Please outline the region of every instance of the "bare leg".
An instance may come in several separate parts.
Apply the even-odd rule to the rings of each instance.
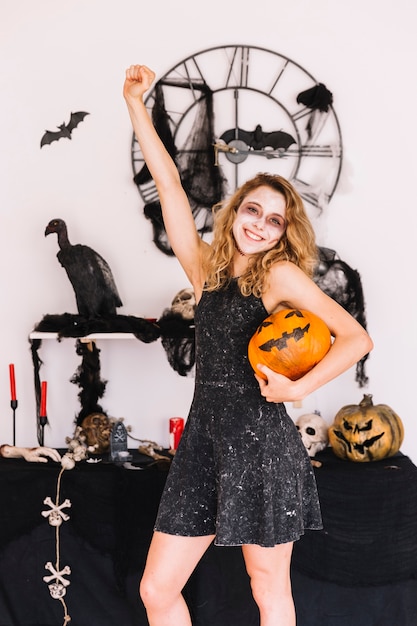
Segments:
[[[295,626],[296,622],[295,609],[291,591],[290,566],[293,543],[287,543],[268,548],[255,545],[246,545],[242,546],[246,567],[251,580],[252,593],[260,611],[260,626]]]
[[[191,626],[191,621],[188,609],[181,592],[199,561],[213,540],[215,536],[189,537],[180,537],[159,532],[155,532],[150,546],[145,569],[140,585],[140,595],[147,611],[149,626]]]

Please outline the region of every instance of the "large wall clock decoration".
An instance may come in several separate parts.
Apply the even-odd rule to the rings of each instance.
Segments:
[[[195,222],[201,236],[212,229],[212,206],[258,172],[269,172],[284,176],[297,188],[311,218],[320,216],[330,201],[339,181],[343,153],[340,126],[334,109],[332,92],[296,62],[281,54],[261,47],[241,45],[226,45],[199,51],[178,63],[158,80],[148,95],[145,102],[157,131],[176,163],[193,211]],[[319,262],[313,279],[325,292],[345,308],[366,328],[364,297],[359,273],[339,258],[335,250],[319,247]],[[144,215],[152,221],[155,245],[166,254],[173,254],[164,229],[157,191],[138,144],[133,134],[131,148],[134,179],[144,203]],[[364,369],[367,355],[357,364],[356,379],[361,388],[369,382]]]
[[[155,126],[170,153],[175,159],[193,210],[195,221],[201,235],[211,230],[211,207],[243,182],[260,171],[278,173],[292,182],[303,198],[308,210],[316,215],[326,207],[337,186],[342,164],[342,139],[338,120],[332,105],[333,98],[330,91],[297,63],[276,52],[255,46],[227,45],[207,49],[191,55],[177,64],[159,79],[146,98],[146,105],[152,114]],[[163,227],[157,192],[138,145],[133,135],[131,150],[134,179],[144,203],[144,213],[153,223],[155,244],[165,253],[172,254]]]

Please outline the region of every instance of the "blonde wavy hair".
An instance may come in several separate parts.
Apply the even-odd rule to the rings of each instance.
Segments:
[[[245,183],[227,200],[219,203],[213,207],[214,217],[213,238],[210,251],[207,258],[207,276],[205,290],[214,291],[226,285],[232,279],[232,260],[236,250],[236,246],[232,230],[237,211],[247,195],[261,186],[267,186],[283,195],[286,202],[286,228],[284,233],[273,249],[251,256],[247,271],[238,280],[239,287],[243,295],[247,296],[252,294],[260,298],[266,287],[266,279],[268,272],[273,264],[279,261],[291,261],[301,268],[305,273],[311,277],[317,262],[317,250],[314,231],[306,212],[301,198],[292,185],[283,177],[266,173],[260,173]]]

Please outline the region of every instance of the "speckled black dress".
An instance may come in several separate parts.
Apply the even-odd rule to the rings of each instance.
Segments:
[[[247,357],[247,348],[250,337],[267,314],[260,298],[242,296],[234,279],[227,289],[215,292],[204,292],[196,311],[196,376],[194,397],[181,441],[170,470],[158,514],[155,529],[166,533],[185,536],[216,535],[215,544],[224,546],[248,544],[256,544],[269,547],[298,539],[306,529],[321,529],[322,523],[314,475],[309,458],[297,430],[282,404],[269,403],[262,396]]]

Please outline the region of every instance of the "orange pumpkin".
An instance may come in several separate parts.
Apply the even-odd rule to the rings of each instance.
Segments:
[[[286,309],[270,315],[264,320],[250,340],[248,347],[248,356],[251,366],[258,375],[265,379],[265,375],[256,367],[260,364],[266,365],[271,369],[293,380],[300,378],[315,366],[325,355],[331,347],[331,334],[326,324],[316,315],[306,310]]]
[[[371,394],[365,394],[359,405],[347,405],[341,408],[336,415],[333,423],[329,430],[329,442],[335,454],[340,458],[357,462],[377,461],[392,456],[398,452],[403,441],[404,435],[403,423],[398,415],[388,406],[384,404],[373,405]]]

